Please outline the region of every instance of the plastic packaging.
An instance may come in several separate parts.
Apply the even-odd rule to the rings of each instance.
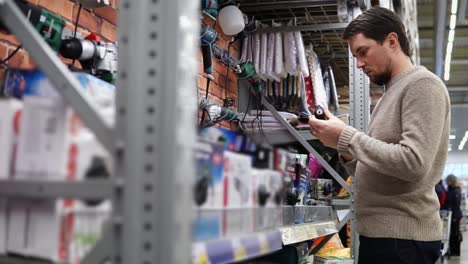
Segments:
[[[261,36],[260,41],[261,45],[260,56],[260,66],[259,77],[265,80],[267,79],[266,76],[267,70],[266,72],[267,66],[267,47],[268,37],[267,33],[262,33]]]
[[[305,90],[306,90],[305,94],[307,106],[308,111],[309,110],[314,108],[315,102],[314,92],[312,83],[311,76],[307,77],[305,77]]]
[[[260,33],[259,35],[258,33],[253,35],[253,49],[252,47],[253,53],[253,62],[257,73],[260,73],[260,51],[261,47],[260,42]]]
[[[298,66],[299,70],[303,73],[304,77],[308,77],[309,76],[309,72],[305,50],[304,44],[301,32],[299,31],[298,31],[294,33],[296,42],[297,50],[298,62]]]
[[[329,75],[328,68],[325,68],[323,74],[323,81],[325,90],[326,100],[327,105],[331,104],[330,103],[330,80]]]
[[[285,65],[285,69],[287,73],[297,76],[298,72],[297,71],[297,50],[295,38],[293,32],[288,32],[284,33],[284,43]]]
[[[273,80],[277,80],[279,78],[275,78],[274,73],[274,63],[275,43],[275,33],[270,33],[268,34],[267,53],[266,70],[266,74],[268,78]]]
[[[247,61],[248,57],[249,38],[247,37],[246,36],[243,40],[242,49],[241,57],[239,62],[241,63],[245,63]]]
[[[284,65],[283,46],[283,37],[282,33],[278,32],[276,33],[275,34],[275,51],[274,66],[274,70],[275,74],[281,78],[285,78],[287,75]]]
[[[315,157],[314,155],[310,153],[309,156],[309,168],[311,175],[311,179],[317,179],[321,173],[323,169],[323,167]]]
[[[330,81],[329,80],[330,88],[330,102],[329,107],[332,112],[335,112],[339,110],[339,103],[337,90],[334,76],[332,68],[329,65],[328,69]]]
[[[324,108],[328,108],[328,106],[323,79],[322,70],[321,72],[320,63],[317,54],[313,50],[312,44],[306,51],[306,54],[308,61],[314,93],[315,105],[319,105]]]
[[[253,34],[249,34],[247,38],[248,38],[247,56],[247,60],[250,62],[253,62]]]
[[[300,90],[300,94],[299,98],[300,100],[300,104],[298,108],[299,112],[302,112],[308,114],[306,115],[310,115],[311,114],[309,110],[309,108],[307,104],[307,100],[306,81],[304,75],[301,73],[300,73],[298,79],[299,77],[298,85]]]

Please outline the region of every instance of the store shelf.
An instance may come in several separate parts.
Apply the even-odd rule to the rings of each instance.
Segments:
[[[282,247],[281,233],[276,230],[274,231],[252,234],[236,237],[236,238],[194,243],[192,249],[192,263],[196,264],[215,263],[227,263],[235,261],[240,261],[268,254],[281,249]]]
[[[338,232],[335,222],[323,222],[319,223],[309,223],[305,224],[280,227],[276,230],[267,232],[257,233],[250,234],[228,239],[216,240],[205,242],[198,242],[193,244],[192,251],[192,263],[196,264],[215,263],[227,263],[246,260],[268,254],[281,249],[283,245],[288,245],[315,239],[323,236],[327,236]]]
[[[0,264],[52,264],[52,262],[43,260],[40,260],[28,258],[13,256],[0,256]]]
[[[285,129],[273,130],[265,130],[265,129],[261,132],[257,130],[253,132],[248,132],[247,134],[252,137],[255,141],[260,142],[266,141],[271,144],[275,145],[286,144],[290,143],[297,142],[297,139],[289,132]],[[316,139],[310,132],[309,130],[297,130],[300,135],[307,141]]]
[[[331,205],[336,206],[351,206],[352,204],[352,200],[348,199],[335,199],[331,201]]]
[[[338,232],[335,222],[323,222],[321,223],[307,223],[305,224],[288,226],[279,228],[281,235],[282,241],[284,245],[288,245],[310,240],[336,233]]]
[[[114,190],[114,185],[111,180],[93,180],[77,182],[54,181],[10,180],[0,180],[0,196],[9,196],[35,198],[76,198],[99,199],[111,198]]]

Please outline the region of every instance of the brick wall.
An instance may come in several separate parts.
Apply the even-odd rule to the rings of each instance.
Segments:
[[[213,56],[213,67],[214,71],[211,75],[214,77],[214,81],[211,81],[209,91],[209,99],[218,104],[223,105],[223,102],[226,97],[235,99],[234,105],[230,108],[236,111],[237,103],[237,75],[231,70],[227,71],[227,68],[225,65]],[[217,44],[224,49],[228,50],[228,44],[233,38],[224,34],[219,26],[215,21],[208,17],[204,17],[202,23],[215,28],[220,35],[220,37]],[[205,97],[207,80],[204,76],[207,76],[203,71],[203,64],[201,51],[199,51],[199,76],[197,82],[199,94],[200,97]],[[238,58],[239,52],[239,47],[237,42],[231,45],[230,50],[231,57]],[[235,128],[236,124],[225,121],[222,121],[219,126],[226,128]],[[226,76],[230,78],[226,86]],[[228,75],[225,74],[228,72]]]

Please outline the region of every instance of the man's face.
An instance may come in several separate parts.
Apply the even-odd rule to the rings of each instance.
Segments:
[[[385,85],[391,78],[391,66],[390,53],[391,51],[386,40],[381,44],[374,40],[366,37],[361,33],[348,38],[348,43],[353,55],[357,60],[357,64],[358,68],[362,69],[372,82],[378,85]]]

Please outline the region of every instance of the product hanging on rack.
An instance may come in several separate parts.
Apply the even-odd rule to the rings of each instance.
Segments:
[[[315,106],[320,106],[324,108],[328,108],[328,101],[324,83],[323,78],[322,72],[317,54],[314,52],[312,44],[306,49],[306,54],[308,61],[309,69],[311,74],[311,78],[314,95],[314,99]]]
[[[339,110],[339,106],[338,95],[336,86],[334,78],[333,70],[332,70],[331,66],[329,66],[325,68],[325,72],[323,77],[328,96],[328,107],[331,112],[335,112]]]

